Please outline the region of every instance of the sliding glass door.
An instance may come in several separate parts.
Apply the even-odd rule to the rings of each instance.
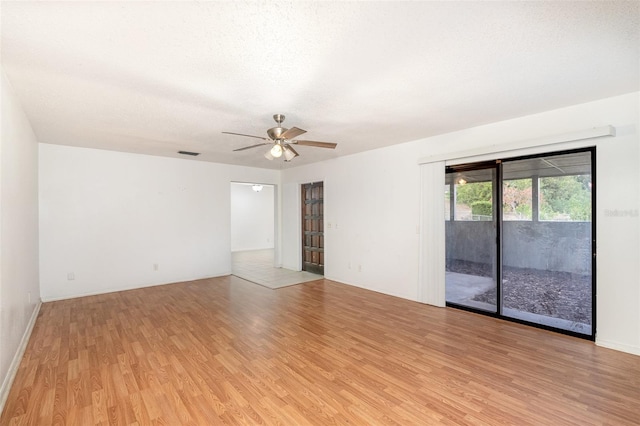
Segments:
[[[446,296],[447,304],[585,337],[593,338],[595,334],[594,320],[595,286],[593,271],[594,247],[593,199],[594,181],[594,150],[588,149],[496,161],[491,167],[486,164],[458,166],[447,168],[445,192],[447,207],[446,238]]]
[[[509,317],[587,335],[592,335],[592,194],[591,151],[544,156],[504,162],[502,170],[503,179],[502,266],[502,315]]]
[[[467,167],[450,168],[445,178],[445,205],[447,205],[445,230],[446,246],[446,301],[461,306],[494,313],[497,309],[496,298],[497,260],[496,243],[497,222],[495,196],[496,168],[494,164],[484,165],[480,164]]]

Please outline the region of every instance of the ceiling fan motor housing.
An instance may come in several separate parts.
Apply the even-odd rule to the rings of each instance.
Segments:
[[[284,121],[285,117],[285,115],[281,114],[275,114],[274,113],[273,118],[279,126],[272,128],[268,129],[267,132],[268,136],[273,140],[276,140],[281,139],[281,135],[289,129],[284,128],[280,126],[283,121]]]
[[[288,129],[281,127],[275,127],[267,130],[267,133],[269,137],[273,140],[278,140],[282,139],[281,135],[288,130]]]

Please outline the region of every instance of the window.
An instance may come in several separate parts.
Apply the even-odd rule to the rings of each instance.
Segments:
[[[539,220],[544,221],[576,221],[591,222],[591,174],[584,175],[574,175],[550,177],[544,177],[539,179],[540,194],[539,197]]]
[[[503,191],[502,195],[503,209],[503,220],[508,221],[531,221],[533,209],[532,202],[532,179],[514,179],[503,181]]]
[[[492,183],[493,177],[492,172],[485,170],[470,170],[472,171],[459,172],[447,175],[445,185],[445,213],[449,219],[457,221],[493,221],[493,187]],[[453,214],[450,213],[453,208]]]

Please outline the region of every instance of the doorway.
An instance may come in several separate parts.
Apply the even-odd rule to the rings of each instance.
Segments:
[[[256,276],[263,270],[269,270],[275,267],[275,186],[266,184],[236,182],[232,182],[230,186],[230,204],[231,246],[232,274],[246,278]]]
[[[231,252],[259,250],[273,250],[275,246],[275,189],[274,185],[249,183],[232,182],[230,187],[231,221]]]
[[[302,242],[301,246],[302,254],[302,270],[316,274],[324,275],[324,264],[323,199],[324,195],[323,186],[323,182],[315,182],[301,185],[301,192]]]
[[[231,182],[231,208],[230,212],[231,230],[231,272],[235,276],[272,289],[276,289],[321,279],[320,275],[282,268],[277,253],[278,247],[276,243],[277,188],[275,185]]]
[[[446,305],[475,311],[591,339],[595,339],[595,219],[595,149],[584,149],[448,167],[445,175]]]

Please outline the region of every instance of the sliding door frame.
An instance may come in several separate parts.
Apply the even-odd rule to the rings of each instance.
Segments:
[[[445,301],[446,306],[514,322],[589,340],[595,341],[596,333],[596,299],[597,295],[596,280],[597,255],[596,248],[596,193],[597,189],[596,170],[596,146],[566,150],[546,152],[480,162],[446,166],[445,173],[468,171],[495,167],[495,181],[493,187],[493,212],[495,225],[495,254],[496,308],[495,312],[483,310],[453,302]],[[503,219],[502,197],[503,177],[502,166],[504,162],[532,159],[554,155],[563,155],[590,152],[591,194],[591,334],[585,334],[507,316],[502,314],[502,241]]]

